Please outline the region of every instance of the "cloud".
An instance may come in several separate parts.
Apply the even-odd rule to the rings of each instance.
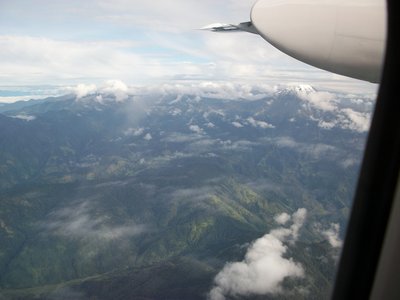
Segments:
[[[0,78],[3,84],[57,84],[68,85],[80,83],[88,83],[95,84],[111,78],[120,79],[131,84],[138,82],[163,82],[181,80],[200,80],[234,82],[270,82],[277,83],[294,81],[320,83],[325,85],[358,87],[358,89],[371,90],[371,85],[332,74],[306,65],[280,52],[258,36],[246,33],[222,34],[194,30],[215,22],[237,23],[249,20],[249,13],[255,0],[229,0],[225,2],[185,0],[169,0],[153,3],[142,1],[112,0],[87,0],[83,6],[78,0],[64,1],[37,0],[34,4],[17,0],[2,4],[0,15],[3,25],[0,30]]]
[[[199,125],[190,125],[189,128],[190,130],[198,134],[200,134],[204,133],[203,129],[198,126]]]
[[[25,121],[29,121],[27,122],[35,120],[36,118],[35,116],[22,114],[17,114],[19,115],[12,116],[10,117],[20,119]]]
[[[195,141],[202,139],[202,136],[201,136],[197,134],[185,134],[177,132],[172,132],[172,133],[162,139],[164,141],[170,143],[183,143]]]
[[[339,236],[340,229],[340,225],[336,223],[331,223],[329,228],[325,230],[322,230],[321,233],[328,241],[333,248],[341,248],[343,243]]]
[[[370,128],[371,116],[371,112],[364,112],[356,111],[350,108],[336,108],[332,115],[327,118],[329,120],[324,120],[324,116],[320,116],[316,117],[311,115],[311,119],[318,122],[318,127],[329,130],[335,127],[355,131],[360,133],[367,132]]]
[[[240,22],[249,18],[249,13],[254,1],[250,0],[229,0],[223,3],[216,3],[210,0],[200,2],[193,0],[166,0],[156,5],[151,3],[141,2],[140,5],[135,1],[117,0],[115,1],[105,0],[95,1],[96,6],[94,8],[95,13],[101,16],[111,23],[116,24],[122,24],[129,27],[143,27],[144,29],[161,31],[166,32],[174,32],[199,28],[211,22],[215,22],[227,16],[226,10],[229,6],[229,22]],[[89,10],[88,14],[92,14]]]
[[[178,189],[172,192],[170,196],[174,199],[177,200],[182,200],[186,202],[189,201],[194,201],[196,202],[206,200],[210,198],[211,196],[215,195],[215,189],[211,186],[202,186],[204,187],[194,188],[182,189]]]
[[[120,102],[124,100],[128,97],[129,91],[128,87],[125,83],[120,80],[109,80],[100,88],[99,92],[103,94],[107,94],[114,95],[116,99],[117,102]]]
[[[219,148],[220,147],[224,150],[238,151],[242,151],[243,152],[252,149],[252,147],[260,145],[259,143],[246,140],[238,140],[233,142],[230,140],[218,140],[219,144]]]
[[[147,226],[132,223],[119,225],[115,225],[111,224],[109,219],[105,216],[101,217],[96,216],[94,205],[88,201],[82,203],[60,209],[50,214],[49,220],[40,223],[40,227],[47,233],[54,235],[76,239],[94,238],[105,241],[110,240],[135,236],[147,231]]]
[[[182,95],[190,95],[194,96],[193,101],[198,101],[202,98],[224,99],[229,100],[245,99],[248,100],[257,100],[273,93],[273,85],[262,83],[263,84],[256,83],[252,84],[228,82],[224,81],[212,81],[199,79],[195,80],[186,80],[185,82],[173,83],[172,82],[154,86],[148,86],[151,91],[162,94],[171,95],[175,95],[175,99],[168,104],[173,104],[178,101],[183,99]]]
[[[175,152],[162,155],[158,156],[154,156],[145,158],[140,158],[139,163],[142,164],[146,164],[146,163],[150,164],[153,168],[158,167],[160,167],[167,164],[170,164],[173,160],[191,157],[194,155],[191,153],[183,152],[175,151]]]
[[[325,111],[333,111],[337,109],[336,103],[335,94],[328,92],[320,91],[316,91],[312,86],[308,85],[301,84],[296,86],[289,88],[295,92],[298,97],[309,104],[313,107],[320,110]]]
[[[214,286],[208,294],[210,300],[223,300],[227,296],[237,297],[242,296],[273,294],[284,293],[282,285],[285,278],[302,278],[305,274],[303,267],[291,258],[285,258],[284,254],[288,251],[285,242],[293,243],[298,239],[299,231],[304,223],[307,212],[305,208],[300,208],[291,216],[289,216],[293,223],[289,228],[285,227],[280,227],[271,231],[269,233],[258,239],[249,247],[243,261],[239,262],[227,263],[221,271],[216,276],[214,280]]]
[[[255,181],[253,181],[245,182],[245,184],[258,193],[272,192],[276,194],[282,195],[282,192],[286,190],[286,188],[282,183],[276,182],[269,180],[263,179],[259,179]]]
[[[181,102],[185,102],[190,104],[189,109],[196,103],[206,98],[236,101],[241,101],[246,100],[250,101],[262,99],[273,95],[274,90],[274,86],[269,84],[254,84],[223,82],[195,81],[188,81],[183,84],[181,83],[148,84],[144,85],[140,84],[130,85],[121,80],[108,80],[97,84],[80,84],[73,86],[69,86],[62,88],[63,92],[74,93],[79,100],[88,96],[92,100],[101,103],[108,101],[123,101],[128,98],[137,104],[142,101],[144,106],[149,106],[149,104],[160,103],[171,105]],[[202,114],[207,121],[210,115],[217,115],[223,118],[225,114],[222,109],[210,109]],[[252,117],[250,121],[255,126],[263,128],[272,127],[266,122],[256,120]],[[179,108],[171,106],[168,112],[173,115],[181,115],[185,109],[184,107]],[[212,127],[213,123],[205,123]],[[197,130],[197,127],[191,128]],[[200,125],[191,124],[194,126]]]
[[[274,218],[275,221],[280,225],[284,225],[289,221],[291,217],[290,215],[286,213],[281,213],[283,214],[276,215]]]
[[[58,40],[50,38],[41,38],[30,36],[0,36],[0,66],[2,70],[1,78],[5,84],[61,84],[70,84],[79,81],[96,83],[111,78],[122,78],[127,79],[132,78],[132,70],[146,62],[146,68],[141,68],[141,73],[150,74],[154,70],[152,62],[142,56],[125,50],[131,46],[125,42],[91,41],[72,41]]]
[[[216,146],[219,144],[219,140],[204,138],[205,139],[201,139],[190,144],[189,149],[190,153],[202,152],[206,151],[210,151],[216,148]]]
[[[235,141],[218,139],[204,138],[204,136],[196,135],[197,139],[193,134],[193,138],[189,137],[182,136],[182,137],[177,136],[178,140],[171,140],[171,137],[167,137],[168,142],[180,142],[182,139],[187,142],[192,141],[187,149],[191,153],[201,153],[217,151],[238,151],[242,152],[251,150],[255,146],[261,145],[259,143],[246,140],[239,140]]]
[[[283,148],[289,148],[293,149],[298,152],[307,154],[315,158],[320,158],[330,153],[330,157],[336,157],[332,154],[337,154],[339,150],[335,147],[327,144],[319,143],[312,144],[306,143],[296,142],[293,138],[285,136],[275,138],[271,139],[263,139]]]
[[[139,128],[130,128],[126,129],[123,133],[124,133],[124,135],[128,136],[132,135],[133,136],[139,136],[143,134],[145,129],[141,127]]]
[[[86,85],[84,84],[79,84],[75,87],[71,88],[71,89],[75,94],[77,98],[78,99],[82,98],[88,95],[95,93],[97,90],[97,86],[93,84]]]
[[[142,138],[148,141],[150,141],[152,139],[152,135],[149,133],[148,133]]]
[[[361,164],[360,163],[360,158],[353,157],[349,157],[340,162],[340,164],[341,164],[343,168],[347,168],[357,165]]]
[[[305,102],[305,108],[312,109],[309,113],[311,119],[318,122],[318,127],[329,130],[335,127],[337,128],[348,129],[362,133],[368,131],[370,126],[371,114],[373,103],[376,96],[374,95],[363,96],[363,98],[352,94],[345,94],[338,92],[317,91],[309,85],[300,84],[295,86],[290,86],[284,89],[284,91],[292,92],[298,97]],[[282,92],[282,86],[279,87],[278,93]]]
[[[337,126],[338,125],[337,121],[333,120],[335,121],[330,121],[318,120],[318,125],[320,128],[327,129],[331,129]]]
[[[233,123],[232,121],[232,125],[237,128],[241,128],[244,127],[240,122],[234,121]]]
[[[150,84],[132,87],[135,94],[149,94],[149,93],[162,95],[174,95],[174,99],[167,104],[173,104],[184,99],[183,95],[190,95],[194,96],[193,101],[198,101],[204,98],[231,100],[258,100],[273,94],[274,90],[274,85],[272,84],[252,82],[252,83],[216,81],[203,80],[199,78],[196,80],[185,80],[185,82],[174,83],[170,82],[156,85]]]
[[[253,117],[250,117],[246,119],[248,123],[252,125],[253,127],[257,127],[265,129],[270,128],[275,128],[275,126],[263,121],[259,121],[254,119]]]
[[[345,108],[347,109],[342,109],[342,112],[346,115],[348,119],[343,122],[344,123],[344,127],[360,132],[365,132],[369,130],[371,118],[371,114],[369,113],[365,113],[357,112],[349,108]]]
[[[128,98],[129,95],[133,93],[133,90],[129,88],[125,83],[120,80],[107,80],[102,84],[98,86],[94,84],[79,84],[75,86],[65,88],[65,90],[73,92],[76,96],[77,100],[87,96],[92,95],[99,94],[94,98],[97,102],[102,103],[110,98],[106,96],[111,96],[115,97],[115,101],[119,102],[123,101]]]

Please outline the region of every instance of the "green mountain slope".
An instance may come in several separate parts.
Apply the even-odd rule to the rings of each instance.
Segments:
[[[348,129],[343,116],[338,116],[338,127],[327,129],[321,127],[321,121],[334,118],[331,112],[322,112],[305,106],[301,99],[291,92],[282,92],[268,98],[255,101],[228,101],[205,98],[200,101],[186,95],[175,103],[172,96],[159,98],[147,96],[144,103],[137,100],[96,102],[95,94],[80,100],[67,96],[29,105],[2,107],[0,118],[0,245],[0,295],[7,299],[205,299],[213,283],[213,278],[227,262],[242,260],[250,243],[278,226],[274,218],[282,212],[291,213],[304,206],[308,212],[307,223],[301,228],[299,241],[288,248],[287,256],[304,265],[306,275],[303,279],[283,281],[283,285],[293,290],[292,294],[259,296],[251,295],[249,299],[321,299],[327,296],[331,288],[338,251],[332,248],[322,233],[332,222],[345,228],[366,132]]]

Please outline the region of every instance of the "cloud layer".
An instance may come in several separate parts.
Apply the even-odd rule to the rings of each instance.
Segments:
[[[269,233],[258,239],[249,247],[243,261],[239,262],[228,263],[224,267],[217,275],[214,280],[214,285],[209,294],[209,300],[223,300],[227,296],[241,296],[271,294],[283,293],[282,283],[285,278],[299,278],[304,277],[305,273],[303,267],[292,259],[284,257],[288,249],[286,243],[292,244],[298,239],[299,231],[304,223],[307,213],[306,209],[301,208],[291,215],[283,214],[276,216],[275,220],[280,224],[291,220],[293,224],[289,227],[280,227],[269,232]]]
[[[309,85],[299,85],[290,88],[300,99],[304,101],[304,106],[310,110],[311,118],[318,122],[319,127],[326,129],[331,129],[335,127],[339,127],[360,132],[366,132],[369,130],[371,118],[371,108],[364,112],[356,111],[351,107],[342,107],[343,103],[347,102],[359,107],[368,105],[363,99],[347,99],[347,101],[339,101],[337,94],[331,92],[321,91],[317,91]],[[325,113],[326,117],[320,117],[320,115]],[[355,97],[351,95],[347,95],[347,97]],[[316,110],[318,114],[312,112]]]
[[[299,100],[299,113],[306,116],[324,130],[330,130],[336,128],[346,129],[363,133],[369,130],[372,108],[374,101],[372,95],[334,93],[325,91],[317,91],[309,85],[277,85],[261,83],[255,84],[199,81],[182,84],[173,83],[158,85],[129,85],[119,80],[109,80],[97,85],[91,84],[79,84],[75,86],[66,88],[65,92],[74,92],[78,100],[90,95],[95,95],[97,102],[102,103],[110,100],[120,102],[134,96],[137,101],[141,97],[151,96],[154,98],[167,99],[173,95],[174,100],[167,102],[171,107],[171,115],[176,116],[182,114],[182,110],[173,106],[178,102],[187,101],[193,104],[207,98],[230,100],[246,100],[250,101],[271,98],[270,102],[279,101],[280,93],[295,93]],[[274,129],[275,125],[265,120],[261,120],[255,115],[241,119],[238,117],[230,121],[231,125],[237,128],[241,128],[248,125],[259,129]],[[199,124],[189,123],[189,130],[198,134],[205,133]],[[204,113],[204,118],[209,121],[208,117],[214,114],[224,116],[224,111],[208,111]],[[277,143],[287,147],[297,147],[294,141],[282,140]],[[318,149],[314,149],[316,153],[327,150],[325,145],[319,145]],[[210,128],[216,125],[210,122],[204,125]],[[295,121],[297,117],[294,115],[290,122]],[[304,144],[301,149],[308,148]]]
[[[351,86],[365,90],[375,89],[375,85],[368,84],[336,75],[310,67],[282,53],[257,36],[245,33],[221,34],[196,30],[210,23],[218,22],[237,23],[249,20],[249,16],[254,0],[230,0],[218,3],[214,1],[176,0],[161,1],[156,4],[143,1],[112,0],[87,0],[83,6],[78,0],[64,1],[37,0],[34,5],[26,0],[16,0],[1,4],[0,17],[0,77],[3,85],[57,84],[68,85],[81,83],[96,84],[107,79],[120,79],[131,84],[136,83],[197,80],[255,82],[311,82],[344,87]]]
[[[118,225],[110,224],[110,220],[105,216],[99,217],[94,213],[96,209],[94,205],[89,200],[73,206],[60,209],[54,212],[49,216],[49,220],[41,223],[40,226],[48,233],[54,235],[75,239],[81,239],[92,238],[105,241],[135,236],[144,232],[147,230],[146,226],[132,223],[130,224],[120,224]]]

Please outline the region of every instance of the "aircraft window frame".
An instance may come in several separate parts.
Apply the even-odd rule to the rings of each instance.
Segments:
[[[385,61],[375,109],[365,151],[361,170],[344,245],[337,273],[332,299],[368,299],[371,295],[376,272],[384,240],[390,214],[396,191],[400,166],[400,119],[398,115],[400,104],[393,96],[398,91],[398,84],[396,77],[398,71],[400,47],[396,40],[400,33],[399,24],[395,17],[399,15],[399,4],[392,0],[387,0],[387,33]]]

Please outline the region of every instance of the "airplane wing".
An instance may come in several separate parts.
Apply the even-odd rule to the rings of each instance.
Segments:
[[[209,30],[215,32],[226,32],[243,31],[253,33],[255,34],[259,34],[251,22],[243,22],[241,23],[236,25],[230,24],[214,23],[201,28],[201,30]]]
[[[339,74],[375,83],[379,83],[386,39],[386,11],[385,0],[296,0],[258,0],[253,6],[251,12],[251,22],[245,22],[237,25],[227,24],[213,24],[205,28],[212,31],[222,32],[245,31],[258,34],[271,44],[283,52],[299,60],[316,67]]]

